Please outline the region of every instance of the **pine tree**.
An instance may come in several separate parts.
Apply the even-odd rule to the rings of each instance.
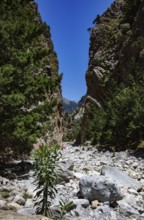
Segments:
[[[19,150],[22,148],[23,150],[27,150],[31,148],[33,143],[35,143],[36,139],[45,134],[48,128],[49,115],[51,114],[56,103],[51,97],[59,84],[61,79],[61,77],[55,75],[53,78],[48,75],[47,66],[48,62],[51,62],[53,66],[53,72],[57,70],[57,64],[53,50],[53,46],[50,39],[50,31],[48,26],[42,23],[40,18],[35,9],[34,3],[30,0],[17,0],[13,1],[9,0],[5,0],[1,2],[0,9],[0,51],[1,49],[0,58],[0,136],[0,142],[1,150],[8,147]]]

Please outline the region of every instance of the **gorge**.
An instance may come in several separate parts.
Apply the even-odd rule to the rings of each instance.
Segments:
[[[0,117],[1,121],[0,132],[0,220],[21,220],[32,219],[45,220],[49,219],[68,220],[144,220],[144,214],[144,93],[144,0],[116,0],[101,16],[97,15],[93,23],[93,27],[89,29],[90,35],[89,61],[86,76],[87,91],[78,103],[62,98],[62,76],[59,72],[59,63],[52,39],[50,28],[41,18],[37,4],[30,0],[3,0],[0,9],[1,18],[0,23],[1,50],[0,59]],[[35,204],[37,201],[36,192],[42,189],[38,199],[45,202],[45,198],[50,198],[48,209],[54,213],[48,218],[43,216],[48,214],[37,215]],[[51,190],[54,195],[50,197],[43,191],[48,183],[52,184],[58,176],[55,193]],[[42,154],[42,149],[53,149],[57,146],[61,155],[58,162],[55,152],[51,151],[51,156]],[[41,177],[39,182],[34,185],[36,166],[40,160],[42,170],[37,170]],[[38,158],[34,158],[30,152],[38,152]]]

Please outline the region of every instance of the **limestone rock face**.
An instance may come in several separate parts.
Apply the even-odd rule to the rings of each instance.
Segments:
[[[79,142],[81,143],[86,141],[86,129],[91,119],[87,114],[90,108],[91,104],[95,104],[98,108],[102,107],[108,94],[107,87],[112,74],[117,64],[118,58],[114,55],[116,54],[117,46],[113,38],[113,31],[118,30],[118,21],[122,14],[123,9],[125,4],[123,0],[119,0],[114,2],[110,8],[98,19],[96,18],[94,21],[95,26],[91,30],[90,42],[89,55],[89,63],[88,68],[86,74],[86,78],[87,92],[85,102],[85,107],[83,119],[81,132],[81,136]]]
[[[117,48],[115,42],[111,40],[111,35],[114,30],[114,29],[118,29],[118,19],[121,15],[122,17],[122,13],[124,6],[124,2],[123,0],[119,0],[114,3],[100,18],[96,25],[92,30],[90,39],[91,45],[90,43],[89,55],[90,59],[89,62],[89,66],[86,74],[87,92],[87,97],[89,97],[94,98],[97,102],[101,104],[105,98],[107,94],[106,91],[106,83],[109,79],[111,75],[111,71],[113,71],[114,70],[116,66],[118,61],[116,57],[115,56],[116,50]]]
[[[86,76],[87,92],[85,102],[85,107],[82,125],[81,128],[81,133],[80,142],[82,143],[89,140],[86,133],[86,129],[88,128],[90,121],[94,118],[92,114],[89,117],[89,110],[93,104],[98,108],[104,107],[110,97],[111,91],[114,91],[114,86],[113,81],[117,83],[116,87],[122,83],[127,86],[128,76],[129,73],[137,72],[142,73],[144,66],[144,49],[143,51],[144,43],[143,37],[144,35],[144,18],[143,20],[144,12],[144,1],[138,1],[137,5],[129,12],[130,6],[126,4],[126,1],[122,0],[116,0],[111,6],[101,17],[99,15],[94,21],[94,26],[90,32],[89,64],[87,69]]]

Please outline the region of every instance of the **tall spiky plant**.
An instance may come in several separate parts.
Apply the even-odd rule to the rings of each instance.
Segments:
[[[56,167],[58,167],[57,162],[60,158],[61,157],[60,148],[58,145],[52,146],[45,145],[41,145],[38,150],[36,150],[34,154],[35,162],[35,172],[34,176],[35,178],[36,190],[35,188],[37,201],[35,204],[36,208],[38,214],[42,214],[50,217],[51,213],[50,208],[51,204],[51,200],[54,199],[57,191],[55,186],[57,182],[58,178],[57,174],[56,173]]]

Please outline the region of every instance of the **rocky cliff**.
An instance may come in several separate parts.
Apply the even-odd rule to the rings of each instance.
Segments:
[[[48,95],[48,100],[50,101],[54,99],[56,99],[56,106],[54,107],[54,111],[51,117],[51,126],[49,131],[48,132],[49,137],[50,135],[49,141],[50,143],[54,141],[55,143],[55,141],[60,144],[62,143],[63,130],[62,121],[62,112],[63,106],[62,99],[61,80],[61,76],[59,76],[59,64],[56,52],[55,52],[53,43],[51,38],[50,27],[46,25],[47,27],[43,34],[43,39],[41,43],[43,48],[45,48],[49,50],[49,57],[48,55],[45,61],[45,66],[47,73],[48,78],[53,81],[57,84],[56,89],[56,90],[51,89],[51,91]],[[39,13],[37,4],[33,1],[31,1],[31,5],[33,9],[35,12],[35,20],[38,24],[43,22]]]
[[[107,94],[106,84],[107,84],[109,80],[112,73],[116,67],[118,60],[119,59],[115,56],[116,54],[118,44],[115,41],[115,35],[119,28],[119,23],[122,16],[122,12],[124,7],[124,1],[119,1],[115,2],[100,18],[98,17],[95,25],[91,32],[90,42],[89,57],[89,66],[86,74],[87,92],[87,99],[95,100],[93,101],[97,102],[97,106],[101,106]]]
[[[138,1],[120,0],[116,0],[111,6],[101,17],[98,15],[94,21],[94,26],[91,30],[89,56],[89,66],[86,75],[87,91],[84,117],[82,125],[81,142],[90,139],[96,143],[101,143],[103,138],[101,133],[105,133],[105,137],[109,135],[105,143],[116,144],[116,141],[110,142],[116,134],[119,140],[120,137],[119,132],[124,131],[126,136],[130,135],[134,143],[136,140],[135,133],[142,141],[143,133],[139,131],[142,129],[143,125],[140,126],[140,119],[142,116],[138,110],[132,108],[134,107],[141,108],[143,101],[143,94],[141,84],[143,82],[144,56],[144,1],[136,0]],[[130,118],[126,118],[126,115],[133,114],[137,111],[139,115],[138,119]],[[132,132],[132,128],[131,124],[136,127],[141,126],[140,130],[135,128]],[[141,97],[140,103],[136,103],[137,97]],[[133,96],[133,101],[129,99],[130,95]],[[117,127],[120,131],[115,134],[115,133]],[[127,100],[125,100],[125,107],[124,104],[124,96],[126,98],[127,95]],[[130,103],[134,102],[132,107],[130,107]],[[137,119],[137,126],[135,122]],[[121,124],[123,119],[123,125]],[[122,138],[124,137],[124,133]]]
[[[59,63],[58,61],[56,52],[55,52],[53,43],[51,38],[50,27],[46,25],[48,27],[43,34],[43,36],[42,47],[48,49],[49,51],[49,55],[46,60],[45,62],[45,66],[47,73],[48,78],[53,81],[57,81],[55,83],[57,84],[56,89],[56,90],[51,89],[51,91],[48,95],[48,100],[50,101],[54,99],[56,99],[56,105],[54,108],[53,114],[51,115],[50,124],[50,128],[48,132],[48,136],[51,138],[48,138],[49,143],[55,143],[55,141],[59,144],[63,143],[62,142],[63,130],[62,120],[63,120],[62,116],[63,108],[62,96],[61,83],[61,76],[59,76]],[[36,19],[37,23],[43,23],[41,19],[40,15],[38,11],[38,7],[36,3],[33,1],[31,1],[31,5],[35,11]]]

